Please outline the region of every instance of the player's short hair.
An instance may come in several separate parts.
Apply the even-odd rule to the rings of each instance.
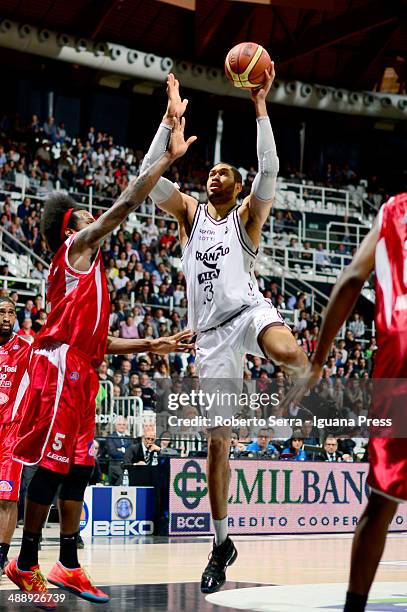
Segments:
[[[234,176],[235,182],[243,185],[243,179],[242,175],[238,169],[234,166],[230,164],[228,164],[229,166],[232,170]]]
[[[42,213],[40,229],[43,236],[46,241],[48,246],[54,254],[64,242],[61,236],[61,231],[64,215],[69,208],[76,208],[76,203],[72,198],[65,194],[57,192],[52,192],[46,199],[44,203],[44,208]],[[76,215],[74,210],[66,228],[76,229]]]
[[[232,170],[235,181],[235,183],[240,183],[242,186],[243,184],[243,178],[238,169],[234,166],[231,165],[233,164],[227,164],[231,170]]]
[[[15,311],[16,310],[16,306],[15,302],[9,297],[7,296],[4,296],[0,297],[0,304],[4,302],[6,302],[14,307]]]

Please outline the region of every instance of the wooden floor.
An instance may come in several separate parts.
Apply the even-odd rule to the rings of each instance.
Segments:
[[[81,562],[87,569],[97,584],[108,586],[112,598],[111,603],[103,608],[116,611],[125,610],[173,611],[184,610],[193,612],[218,611],[224,609],[208,603],[199,591],[200,574],[207,561],[210,544],[209,538],[151,538],[126,539],[118,538],[97,538],[87,542],[84,550],[79,552]],[[346,585],[351,542],[351,536],[288,536],[234,537],[239,555],[235,565],[228,570],[226,589],[233,589],[245,586],[338,583]],[[407,534],[390,534],[384,557],[377,576],[377,581],[406,583],[407,567]],[[45,531],[45,541],[40,554],[40,563],[45,575],[58,557],[58,538],[54,528]],[[9,604],[7,598],[14,586],[3,576],[0,587],[0,610],[28,610],[28,604]],[[66,603],[58,605],[58,610],[84,610],[94,606],[68,595]],[[18,542],[11,549],[9,557],[15,556],[18,551]],[[396,610],[407,609],[407,605]],[[19,529],[16,536],[22,535]]]

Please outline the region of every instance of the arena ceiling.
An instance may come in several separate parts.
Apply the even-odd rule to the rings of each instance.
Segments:
[[[407,44],[407,0],[123,0],[0,0],[0,17],[91,39],[116,43],[140,50],[214,66],[222,66],[226,51],[236,43],[246,40],[253,40],[264,45],[275,59],[279,77],[354,89],[374,89],[380,87],[385,69],[393,68],[400,93],[405,93]]]

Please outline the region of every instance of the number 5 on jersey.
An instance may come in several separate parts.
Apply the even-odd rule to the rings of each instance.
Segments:
[[[54,439],[54,441],[52,445],[52,449],[55,451],[59,451],[62,448],[63,444],[63,439],[65,439],[66,435],[61,433],[56,433]]]

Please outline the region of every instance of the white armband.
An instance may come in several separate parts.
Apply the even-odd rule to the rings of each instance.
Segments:
[[[161,177],[156,184],[152,190],[149,195],[154,202],[158,205],[163,202],[164,202],[170,198],[176,190],[176,187],[171,181],[164,177]]]
[[[258,199],[265,200],[269,200],[273,199],[275,195],[276,181],[279,169],[279,164],[274,137],[269,117],[266,116],[257,118],[257,141],[258,171],[252,185],[252,192]]]
[[[161,123],[156,133],[147,153],[144,158],[140,170],[140,174],[144,172],[148,168],[155,162],[162,157],[162,155],[166,152],[171,135],[172,127],[166,124]]]

